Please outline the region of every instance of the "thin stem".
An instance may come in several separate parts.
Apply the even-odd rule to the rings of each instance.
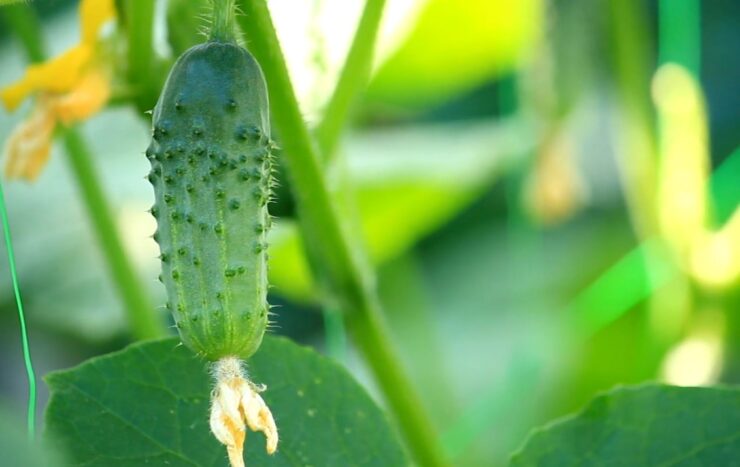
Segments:
[[[91,154],[82,137],[77,130],[70,128],[65,131],[64,140],[66,151],[90,219],[118,291],[124,304],[124,308],[133,334],[138,339],[156,338],[166,335],[166,329],[162,320],[158,319],[144,289],[140,283],[133,268],[126,255],[113,219],[110,212],[105,194],[99,182],[100,177],[95,170]]]
[[[155,102],[158,94],[158,86],[154,86],[155,78],[154,62],[153,33],[155,2],[151,0],[125,0],[124,4],[128,49],[127,53],[128,65],[128,80],[135,90],[135,101],[140,110],[146,111],[151,109],[152,102]]]
[[[369,79],[372,65],[374,47],[383,11],[385,0],[367,0],[353,41],[335,89],[326,107],[321,121],[316,129],[316,136],[319,148],[326,164],[330,163],[336,151],[336,147],[352,106],[357,96],[366,85]]]
[[[31,357],[29,340],[23,305],[21,297],[17,274],[14,254],[8,217],[5,204],[5,197],[3,191],[2,184],[0,181],[0,211],[8,257],[9,266],[17,307],[21,333],[22,346],[25,366],[27,375],[28,385],[27,424],[28,436],[32,441],[35,437],[36,389],[36,380]]]
[[[235,0],[212,0],[212,22],[209,34],[209,40],[221,42],[232,42],[235,40],[234,35],[234,22]]]
[[[12,29],[15,34],[22,43],[29,61],[36,63],[43,60],[44,53],[42,40],[38,32],[40,29],[38,18],[35,13],[27,3],[12,5],[7,5],[0,8],[0,14],[9,29]]]
[[[446,464],[430,422],[400,365],[400,360],[392,345],[374,287],[374,278],[360,249],[352,242],[328,189],[319,153],[311,138],[301,115],[267,6],[264,0],[240,0],[239,6],[245,14],[236,18],[246,34],[250,48],[262,66],[266,76],[275,126],[280,135],[283,148],[283,160],[296,200],[303,238],[313,272],[328,295],[328,300],[336,304],[338,309],[346,310],[347,324],[356,342],[369,364],[396,418],[410,450],[420,465],[433,466]]]

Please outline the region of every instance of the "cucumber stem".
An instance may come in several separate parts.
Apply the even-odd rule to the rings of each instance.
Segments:
[[[96,172],[90,152],[81,134],[75,128],[68,128],[64,134],[64,142],[69,161],[92,225],[101,247],[111,274],[124,305],[124,310],[134,337],[138,339],[147,339],[160,337],[167,334],[163,321],[159,319],[125,252],[108,205],[107,199],[99,181],[100,177]]]
[[[212,0],[212,22],[209,34],[209,40],[219,42],[235,42],[234,26],[235,8],[235,0]]]

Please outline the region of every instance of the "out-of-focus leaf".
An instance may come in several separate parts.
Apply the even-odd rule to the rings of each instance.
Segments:
[[[592,466],[645,466],[668,465],[682,466],[697,465],[736,465],[740,456],[740,390],[732,388],[692,388],[649,384],[633,387],[620,388],[595,398],[582,412],[534,432],[520,451],[512,456],[511,466],[560,466],[569,465]]]
[[[73,369],[51,374],[47,379],[52,393],[46,416],[47,432],[64,445],[75,465],[116,467],[121,466],[159,465],[182,466],[224,466],[228,465],[225,448],[211,435],[208,424],[209,398],[211,380],[206,364],[173,338],[133,345],[122,351],[93,359]],[[308,349],[297,346],[287,339],[267,336],[259,352],[247,361],[252,381],[266,384],[268,388],[262,395],[276,418],[281,440],[277,453],[270,458],[265,452],[263,435],[248,433],[245,449],[246,465],[295,466],[402,466],[408,464],[405,454],[383,414],[366,393],[340,366]]]
[[[431,125],[414,129],[386,130],[362,136],[351,148],[353,152],[348,160],[349,180],[356,193],[364,240],[375,264],[380,264],[399,255],[420,239],[445,223],[487,186],[510,158],[524,153],[530,144],[524,136],[525,127],[519,121],[498,128],[490,122],[472,123],[460,124]],[[294,299],[313,299],[316,289],[312,283],[296,225],[289,221],[279,221],[270,241],[270,280],[279,292]]]
[[[430,0],[421,12],[414,27],[405,41],[379,69],[369,89],[369,97],[374,100],[393,104],[419,107],[437,103],[459,93],[468,91],[496,74],[511,70],[534,39],[541,24],[542,4],[541,0],[525,0],[514,2],[503,0]]]

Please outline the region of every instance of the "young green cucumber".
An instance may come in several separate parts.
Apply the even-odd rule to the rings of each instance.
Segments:
[[[210,41],[191,48],[178,59],[171,71],[153,113],[153,138],[146,152],[152,167],[149,177],[155,191],[155,203],[152,210],[158,226],[154,237],[161,249],[162,279],[167,291],[168,307],[172,312],[182,340],[191,349],[213,361],[229,356],[248,357],[259,348],[268,320],[266,235],[271,222],[267,209],[271,186],[271,147],[267,94],[264,76],[257,62],[246,50],[234,43]]]

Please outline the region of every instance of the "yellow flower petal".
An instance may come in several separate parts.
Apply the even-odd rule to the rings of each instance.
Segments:
[[[83,67],[89,62],[92,55],[92,48],[87,45],[79,45],[69,50],[63,54],[53,59],[43,63],[29,66],[24,77],[20,80],[0,90],[0,96],[7,111],[14,111],[26,97],[34,92],[41,91],[56,93],[65,92],[72,88],[79,79]]]
[[[31,181],[37,177],[49,158],[53,133],[55,126],[55,119],[46,99],[40,99],[30,117],[18,125],[11,134],[6,143],[4,150],[6,160],[5,173],[8,178],[24,178]]]
[[[95,43],[101,28],[106,22],[116,17],[116,12],[113,0],[81,0],[79,8],[79,12],[80,16],[82,33],[82,42],[91,45]]]
[[[110,95],[110,88],[109,79],[105,71],[97,68],[92,68],[83,74],[76,86],[69,93],[53,98],[53,109],[56,116],[59,121],[66,125],[88,118],[99,111],[106,103]]]
[[[2,100],[4,107],[9,111],[14,111],[27,96],[35,90],[29,80],[24,77],[24,78],[1,89],[0,90],[0,100]]]

